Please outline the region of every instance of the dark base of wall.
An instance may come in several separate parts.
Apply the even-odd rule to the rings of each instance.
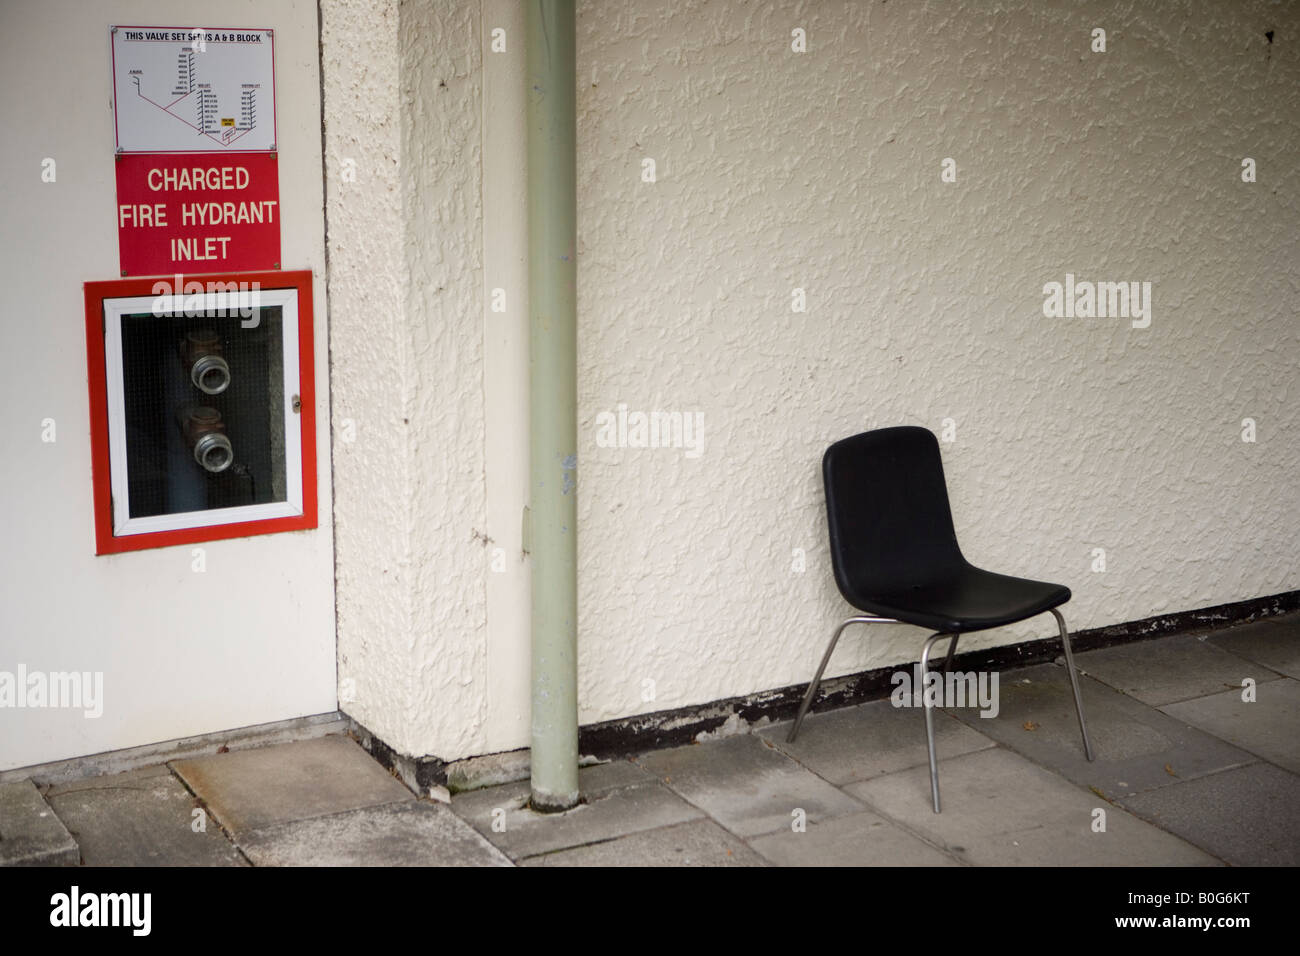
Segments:
[[[689,743],[702,733],[714,732],[729,720],[776,722],[794,717],[808,683],[753,694],[584,726],[579,731],[579,752],[604,760]],[[1187,632],[1214,629],[1300,610],[1300,589],[1245,601],[1151,617],[1142,620],[1075,632],[1071,634],[1072,648],[1079,652]],[[957,654],[953,667],[965,670],[1005,670],[1053,661],[1063,652],[1059,636]],[[419,793],[427,795],[430,785],[447,786],[449,763],[433,756],[414,758],[402,756],[360,725],[356,725],[361,744],[381,763]],[[888,697],[893,688],[889,678],[900,666],[894,665],[823,681],[813,711],[825,711]],[[825,644],[809,647],[809,666]],[[830,627],[823,637],[829,639]]]
[[[580,752],[604,759],[689,743],[700,733],[716,730],[733,715],[751,724],[765,717],[772,722],[794,718],[808,685],[804,683],[771,691],[694,706],[594,724],[580,729]],[[1142,620],[1071,633],[1071,649],[1080,652],[1183,632],[1217,628],[1300,609],[1300,590],[1245,601],[1153,617]],[[1060,636],[956,654],[953,669],[999,671],[1053,661],[1063,653]],[[893,689],[890,679],[900,665],[889,666],[823,681],[812,711],[825,711],[888,697]],[[809,648],[809,666],[811,670],[824,644]],[[829,641],[830,626],[822,637]]]
[[[353,728],[351,733],[372,757],[401,780],[409,788],[421,796],[429,796],[431,787],[447,785],[447,763],[434,755],[415,758],[402,755],[347,714]]]

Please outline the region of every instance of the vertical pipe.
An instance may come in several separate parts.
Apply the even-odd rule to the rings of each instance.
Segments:
[[[578,799],[576,512],[576,241],[575,16],[573,0],[531,0],[526,13],[527,68],[530,385],[530,548],[532,567],[532,642],[531,779],[533,808],[545,812],[574,807]]]

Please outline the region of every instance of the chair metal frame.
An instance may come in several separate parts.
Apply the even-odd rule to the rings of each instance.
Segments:
[[[787,737],[788,744],[794,742],[815,697],[824,672],[841,635],[850,625],[861,623],[908,623],[892,618],[869,616],[854,616],[841,623],[834,633],[811,683],[801,703],[798,713]],[[1049,609],[1057,620],[1086,757],[1091,762],[1094,756],[1087,731],[1080,688],[1074,663],[1068,631],[1063,617],[1056,607]],[[929,701],[929,695],[921,694],[925,720],[933,809],[936,814],[941,812],[934,730],[933,707]],[[936,632],[925,642],[920,659],[922,680],[929,674],[930,653],[936,643],[945,638],[951,638],[943,669],[945,676],[949,671],[961,632]]]

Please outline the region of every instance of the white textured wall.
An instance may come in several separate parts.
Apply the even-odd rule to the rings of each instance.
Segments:
[[[486,750],[485,549],[480,131],[481,77],[478,3],[325,2],[321,3],[334,427],[355,429],[355,440],[334,443],[340,706],[391,745],[408,754],[462,755]]]
[[[956,440],[943,446],[958,532],[970,559],[992,569],[1064,582],[1075,591],[1066,619],[1087,628],[1297,588],[1297,279],[1300,20],[1294,4],[853,3],[619,2],[579,5],[580,637],[581,720],[593,722],[805,681],[833,624],[848,613],[829,574],[819,463],[829,442],[872,426],[956,420]],[[513,87],[525,47],[513,32],[505,54],[487,52],[490,29],[523,19],[500,0],[353,4],[323,3],[335,423],[353,417],[358,440],[336,446],[340,675],[357,681],[357,701],[345,708],[405,752],[450,758],[526,745],[527,574],[516,553],[527,444],[519,376],[526,353],[520,255],[523,99]],[[1127,319],[1045,319],[1041,288],[1070,272],[1088,280],[1153,282],[1152,327],[1134,330]],[[619,406],[704,414],[703,452],[598,447],[596,416]],[[831,669],[838,673],[913,659],[921,632],[883,629],[846,640]],[[1051,634],[1045,621],[969,637],[966,647]],[[1259,183],[1240,182],[1242,157],[1258,160]],[[508,313],[491,313],[486,295],[507,288]],[[1089,52],[1092,28],[1107,29],[1108,53]],[[342,157],[357,159],[355,184],[338,180]],[[1258,443],[1240,442],[1242,418],[1258,421]],[[790,52],[792,28],[807,30],[808,53]],[[808,312],[791,312],[791,288],[807,290]],[[940,182],[943,158],[956,160],[958,182]],[[658,182],[641,182],[643,158],[656,160]],[[1092,573],[1093,548],[1106,549],[1107,572]],[[505,550],[506,572],[488,570],[495,546]],[[792,572],[793,550],[805,549],[806,572]]]
[[[831,578],[818,464],[827,443],[871,426],[956,420],[956,442],[942,446],[959,538],[977,565],[1069,584],[1075,597],[1064,610],[1072,627],[1091,627],[1294,589],[1300,532],[1297,291],[1300,257],[1300,15],[1296,4],[1228,3],[676,3],[582,3],[579,20],[580,696],[583,723],[806,681],[834,622],[848,614]],[[1044,319],[1042,286],[1069,271],[1083,279],[1152,281],[1154,321],[1143,331],[1123,319]],[[625,401],[631,409],[703,412],[704,453],[597,447],[594,416]],[[842,673],[916,658],[920,631],[881,628],[846,640],[831,669]],[[978,635],[986,645],[1052,634],[1050,619]],[[1108,53],[1089,52],[1091,28],[1107,29]],[[1257,159],[1259,182],[1241,183],[1240,160]],[[791,313],[791,288],[807,289],[808,312]],[[792,28],[807,30],[808,53],[790,52]],[[1240,441],[1242,418],[1257,419],[1258,443]],[[940,182],[940,161],[955,158],[958,182]],[[1092,548],[1106,549],[1107,573],[1091,573]],[[642,158],[656,159],[658,182],[641,182]],[[807,549],[807,572],[790,572],[794,548]],[[645,678],[655,680],[656,701],[641,700]]]
[[[300,0],[231,0],[218,8],[192,0],[116,0],[96,4],[71,0],[5,0],[0,5],[0,225],[0,286],[6,291],[0,316],[0,670],[104,672],[104,711],[97,720],[72,710],[0,709],[0,770],[334,710],[336,706],[329,463],[328,391],[316,9]],[[190,545],[104,556],[94,555],[83,283],[119,275],[109,28],[113,24],[265,27],[275,29],[282,261],[286,269],[314,269],[319,525],[315,530],[203,543],[206,572],[194,573]],[[41,443],[44,418],[55,419],[57,442]],[[41,182],[42,160],[55,159],[56,181]]]

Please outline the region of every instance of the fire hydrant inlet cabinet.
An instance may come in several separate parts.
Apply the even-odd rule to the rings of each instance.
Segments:
[[[277,272],[133,279],[86,283],[85,292],[96,550],[101,554],[317,527],[311,272]]]

